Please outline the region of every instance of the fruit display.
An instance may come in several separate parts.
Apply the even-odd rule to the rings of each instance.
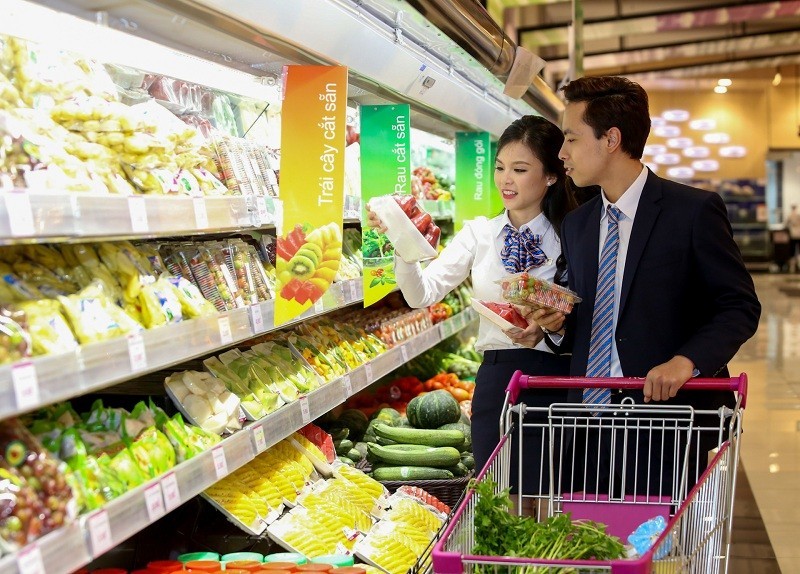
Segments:
[[[508,303],[501,303],[489,301],[485,301],[473,299],[472,304],[473,308],[481,315],[500,327],[505,330],[514,329],[526,329],[528,326],[528,322],[519,312],[514,306]]]
[[[418,199],[449,201],[453,199],[452,190],[453,185],[448,179],[442,176],[437,177],[431,169],[427,167],[422,166],[414,168],[412,175],[412,186],[411,191],[412,195]]]
[[[27,323],[26,312],[3,305],[0,309],[0,365],[18,361],[31,356],[32,352],[32,338]]]
[[[361,234],[357,228],[347,228],[343,230],[342,255],[339,268],[334,279],[335,282],[360,278],[362,274],[363,264],[363,259],[361,247]]]
[[[214,152],[214,159],[222,180],[229,189],[236,193],[247,196],[262,196],[279,197],[278,181],[276,171],[272,165],[273,161],[265,148],[244,139],[221,134],[214,134],[211,139]]]
[[[406,195],[393,195],[392,197],[400,207],[405,215],[410,219],[414,226],[423,236],[428,243],[435,249],[437,248],[441,234],[441,230],[433,221],[431,215],[421,208],[414,196]]]
[[[337,274],[342,256],[342,234],[340,226],[332,222],[319,228],[311,229],[307,226],[298,225],[283,237],[279,238],[276,252],[280,296],[288,300],[293,300],[302,305],[315,302],[327,291]]]
[[[240,411],[240,398],[228,391],[222,381],[205,372],[189,371],[184,371],[169,375],[164,382],[165,389],[170,397],[191,423],[210,433],[219,434],[241,429],[244,416]]]
[[[46,452],[42,446],[17,419],[10,419],[0,422],[0,494],[0,545],[4,552],[13,551],[49,532],[71,522],[77,514],[77,506],[66,468]]]
[[[511,303],[533,307],[548,307],[566,313],[570,313],[575,305],[581,301],[577,294],[570,290],[545,280],[526,274],[525,272],[512,275],[496,282],[501,286],[503,299]]]

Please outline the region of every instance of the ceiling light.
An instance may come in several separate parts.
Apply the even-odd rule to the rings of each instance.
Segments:
[[[663,118],[668,121],[680,122],[687,121],[690,116],[689,111],[680,109],[675,109],[671,110],[667,110],[662,113]]]
[[[653,156],[661,154],[667,153],[667,146],[659,144],[650,144],[645,146],[643,151],[643,155],[649,156]]]
[[[782,76],[780,72],[778,71],[777,70],[772,80],[772,85],[776,87],[780,84],[782,80]]]
[[[697,160],[692,162],[691,167],[695,170],[701,172],[711,172],[719,170],[719,161],[712,159],[705,159],[703,160]]]
[[[745,156],[747,152],[746,148],[743,146],[728,146],[719,148],[719,156],[726,158],[740,158]]]
[[[659,137],[663,137],[667,138],[680,136],[681,132],[680,128],[677,126],[666,125],[657,127],[653,131],[654,135]]]
[[[732,81],[730,79],[726,79],[725,78],[718,80],[718,85],[721,86],[727,87],[732,85]]]
[[[667,171],[667,176],[671,178],[677,179],[681,179],[685,180],[694,177],[695,173],[694,169],[688,167],[682,166],[670,168]]]
[[[716,132],[712,133],[708,133],[703,135],[703,142],[710,144],[726,144],[730,142],[730,138],[729,134],[721,132]]]
[[[690,128],[694,130],[711,130],[716,129],[716,120],[712,118],[703,118],[703,119],[690,120]]]
[[[682,149],[691,147],[693,144],[693,139],[686,137],[678,137],[674,138],[667,139],[667,146],[670,148]]]
[[[681,159],[680,155],[673,153],[668,153],[664,154],[659,154],[654,157],[654,163],[662,165],[675,165],[679,164]]]
[[[714,92],[719,94],[723,94],[727,92],[727,87],[726,87],[722,85],[719,85],[714,88]]]
[[[691,158],[706,158],[710,156],[710,151],[708,147],[702,146],[694,146],[683,149],[683,156]]]

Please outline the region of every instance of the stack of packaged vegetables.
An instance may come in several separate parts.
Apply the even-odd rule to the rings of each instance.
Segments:
[[[342,256],[339,268],[334,281],[340,281],[361,278],[363,267],[363,260],[361,248],[361,232],[356,228],[347,228],[343,230],[342,251]]]
[[[171,418],[151,403],[139,402],[130,414],[125,409],[105,407],[101,401],[96,401],[88,413],[79,416],[68,403],[49,407],[27,417],[27,423],[31,431],[53,455],[66,463],[70,468],[82,510],[92,510],[172,468],[175,464],[189,459],[219,442],[220,438],[197,427],[186,425],[179,413]]]

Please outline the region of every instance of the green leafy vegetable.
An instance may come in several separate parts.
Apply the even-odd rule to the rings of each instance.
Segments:
[[[496,492],[498,486],[489,478],[479,482],[472,481],[470,487],[474,488],[478,497],[475,509],[474,526],[474,538],[477,542],[471,553],[476,555],[522,557],[530,558],[571,560],[610,560],[623,557],[625,552],[623,546],[618,539],[605,533],[606,525],[584,520],[572,521],[568,514],[556,515],[543,522],[537,522],[534,517],[516,515],[511,510],[511,502],[508,489]],[[527,569],[526,574],[555,571],[545,567]]]

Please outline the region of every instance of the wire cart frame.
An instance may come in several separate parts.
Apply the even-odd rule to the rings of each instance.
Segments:
[[[524,429],[536,429],[545,434],[540,453],[542,461],[533,492],[515,492],[517,512],[532,506],[539,520],[568,511],[574,519],[588,519],[608,524],[608,532],[626,542],[627,536],[640,524],[657,515],[663,516],[668,525],[644,555],[607,561],[589,560],[565,560],[473,555],[475,542],[473,525],[477,495],[470,488],[432,551],[434,574],[486,573],[499,574],[589,574],[609,571],[614,574],[683,573],[727,573],[733,517],[733,507],[743,411],[746,405],[747,375],[725,379],[694,379],[683,386],[682,391],[719,390],[736,392],[736,406],[703,411],[680,405],[638,404],[627,398],[620,404],[605,406],[563,403],[535,409],[516,403],[521,388],[587,388],[642,389],[644,379],[612,378],[534,377],[516,371],[506,391],[506,402],[500,422],[501,440],[476,480],[493,479],[499,491],[509,487],[512,455],[519,456],[517,484],[522,485]],[[715,447],[710,456],[699,447],[712,441]],[[533,423],[523,417],[539,411]],[[586,447],[582,453],[575,445],[582,442]],[[594,415],[602,407],[601,417]]]

